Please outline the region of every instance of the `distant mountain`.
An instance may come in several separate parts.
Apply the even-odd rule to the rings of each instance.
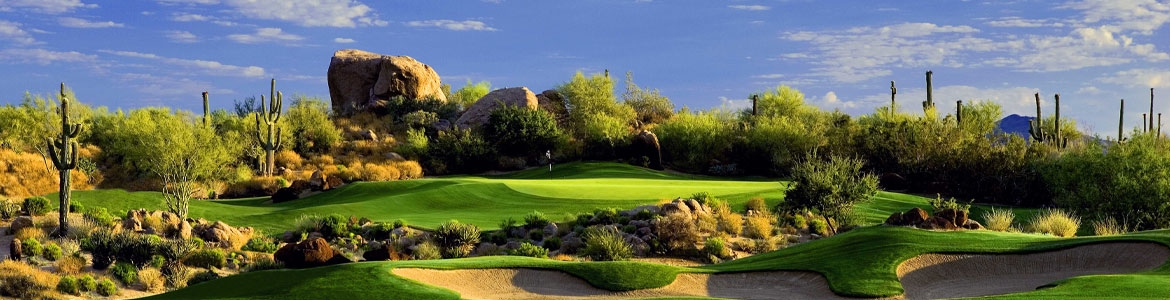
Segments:
[[[1018,135],[1026,139],[1030,138],[1029,129],[1031,120],[1035,119],[1035,117],[1027,116],[1021,116],[1016,114],[1012,114],[1000,120],[998,123],[997,129],[1002,132]]]

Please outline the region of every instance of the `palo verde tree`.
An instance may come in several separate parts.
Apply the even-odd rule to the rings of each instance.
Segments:
[[[281,134],[281,129],[278,125],[281,115],[283,100],[283,96],[281,92],[275,90],[276,79],[272,79],[271,84],[269,101],[269,105],[265,106],[264,98],[261,94],[260,105],[260,110],[256,117],[257,130],[255,136],[265,153],[265,162],[261,167],[261,173],[265,176],[270,176],[274,173],[275,157],[275,152],[280,146],[282,141]],[[261,134],[265,131],[261,124],[266,125],[266,135]]]
[[[850,213],[855,205],[868,200],[878,192],[878,179],[875,175],[861,172],[864,162],[860,159],[832,155],[826,160],[822,160],[813,153],[809,153],[804,161],[796,165],[793,171],[793,180],[795,185],[786,195],[785,205],[789,209],[809,209],[818,211],[824,218],[833,234],[837,232],[837,228],[831,223],[830,218],[837,219]]]
[[[70,172],[77,168],[78,154],[78,143],[76,139],[81,131],[81,125],[77,123],[71,123],[69,116],[69,100],[66,96],[65,84],[61,82],[60,95],[60,107],[61,131],[58,137],[53,140],[46,141],[48,154],[59,174],[59,227],[54,236],[62,236],[67,233],[68,223],[68,213],[71,197],[71,183]]]

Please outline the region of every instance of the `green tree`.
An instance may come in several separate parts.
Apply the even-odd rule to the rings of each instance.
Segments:
[[[722,111],[692,112],[685,107],[674,117],[659,125],[656,129],[662,151],[663,161],[681,170],[696,172],[706,171],[709,162],[713,159],[722,159],[734,138],[734,119],[727,113]]]
[[[491,84],[487,81],[482,81],[473,84],[470,78],[465,85],[461,88],[452,93],[447,97],[448,101],[459,105],[459,111],[464,111],[485,95],[491,91]]]
[[[557,87],[557,91],[565,97],[568,110],[568,130],[576,137],[584,141],[586,145],[586,152],[596,156],[612,156],[616,154],[615,150],[628,143],[630,136],[630,123],[636,118],[636,113],[630,106],[616,102],[616,97],[613,92],[613,80],[607,76],[598,74],[586,77],[579,71],[573,76],[571,80]]]
[[[814,154],[810,153],[803,162],[796,165],[793,172],[793,181],[795,185],[786,195],[784,205],[790,209],[809,209],[819,211],[824,218],[833,234],[837,230],[829,219],[838,219],[851,213],[853,208],[857,204],[872,198],[878,191],[878,181],[876,176],[861,172],[864,163],[861,159],[849,158],[833,155],[827,160],[822,160]]]
[[[469,129],[454,129],[445,131],[440,131],[435,139],[429,142],[427,147],[430,160],[430,165],[435,173],[471,173],[487,171],[495,161],[494,147],[479,134]]]
[[[549,112],[539,109],[530,109],[526,107],[508,106],[494,110],[490,115],[488,124],[484,128],[484,134],[487,139],[494,142],[501,153],[505,155],[516,156],[533,156],[545,153],[546,150],[552,150],[560,141],[562,134],[556,123],[555,119]]]
[[[632,72],[626,72],[626,91],[622,94],[622,98],[625,104],[631,107],[636,113],[636,119],[643,124],[659,124],[674,116],[674,104],[666,97],[660,94],[657,89],[649,90],[642,89],[635,84],[632,77]]]
[[[325,153],[342,141],[341,130],[334,125],[330,118],[330,105],[320,99],[299,95],[294,97],[293,103],[284,117],[288,124],[287,128],[291,131],[293,139],[293,150],[301,154],[314,153]]]

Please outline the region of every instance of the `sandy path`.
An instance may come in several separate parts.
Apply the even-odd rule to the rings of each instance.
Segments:
[[[621,299],[655,297],[690,296],[749,299],[824,299],[841,298],[830,291],[825,280],[820,274],[809,272],[759,272],[724,274],[680,274],[672,284],[661,288],[623,292],[614,292],[596,288],[579,278],[561,271],[530,269],[472,269],[460,270],[394,269],[393,274],[424,283],[453,290],[466,299]]]
[[[1034,290],[1038,287],[1066,278],[1088,275],[1130,273],[1146,270],[1162,265],[1170,256],[1170,248],[1160,244],[1127,242],[1094,244],[1054,251],[1029,254],[977,255],[923,254],[905,261],[898,267],[897,273],[905,290],[905,299],[930,299],[985,296]]]

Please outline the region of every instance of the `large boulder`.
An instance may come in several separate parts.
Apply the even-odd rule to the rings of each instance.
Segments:
[[[953,224],[958,224],[960,225],[964,223],[961,223],[956,222],[957,213],[959,212],[955,209],[943,209],[935,212],[935,216],[945,219],[949,221]]]
[[[248,227],[235,228],[221,221],[217,221],[210,224],[205,223],[196,225],[193,230],[194,234],[209,243],[213,243],[224,248],[238,249],[244,245],[251,237],[252,233],[252,229]]]
[[[643,130],[635,135],[630,147],[632,157],[635,159],[639,159],[646,158],[648,163],[647,167],[657,170],[663,170],[663,166],[661,156],[661,147],[658,138],[653,132],[647,130]]]
[[[958,228],[954,223],[947,219],[943,217],[936,216],[928,219],[919,225],[920,228],[928,229],[943,230],[954,230]]]
[[[961,227],[966,229],[973,230],[981,230],[985,228],[977,221],[973,219],[967,219],[966,221]]]
[[[379,101],[398,96],[411,100],[429,99],[446,102],[446,95],[441,89],[440,78],[433,68],[408,56],[395,56],[383,55],[355,49],[343,49],[335,52],[328,67],[327,78],[333,111],[344,115],[348,115],[375,104]]]
[[[488,123],[491,114],[494,110],[508,106],[526,107],[534,110],[539,108],[538,100],[535,95],[525,87],[516,87],[493,90],[479,99],[472,105],[456,120],[454,124],[461,128],[467,128],[480,126]]]
[[[929,216],[926,211],[920,208],[915,207],[902,214],[902,220],[901,224],[908,226],[917,226],[926,221]]]
[[[10,226],[10,229],[14,234],[24,228],[30,228],[35,226],[33,219],[29,216],[19,216],[13,220]]]
[[[564,125],[568,115],[566,102],[563,96],[558,92],[554,90],[546,90],[536,95],[537,102],[540,108],[551,113],[558,121],[558,125]]]
[[[889,216],[885,221],[884,224],[894,226],[899,226],[904,225],[902,222],[902,217],[903,213],[901,212],[895,212]]]
[[[325,240],[319,237],[306,240],[296,244],[288,244],[280,248],[274,255],[274,259],[285,264],[289,268],[307,268],[350,262],[345,256],[337,255]]]
[[[328,177],[324,173],[319,170],[316,171],[310,176],[309,183],[310,190],[315,191],[323,191],[328,190],[331,188],[328,184],[326,177]]]
[[[392,244],[387,243],[368,251],[364,252],[362,256],[367,261],[378,261],[393,260],[391,261],[405,260],[409,259],[409,256],[398,252]]]
[[[299,199],[300,192],[295,189],[291,187],[285,187],[287,188],[282,188],[272,195],[270,199],[271,199],[272,203],[279,203],[286,202]]]

